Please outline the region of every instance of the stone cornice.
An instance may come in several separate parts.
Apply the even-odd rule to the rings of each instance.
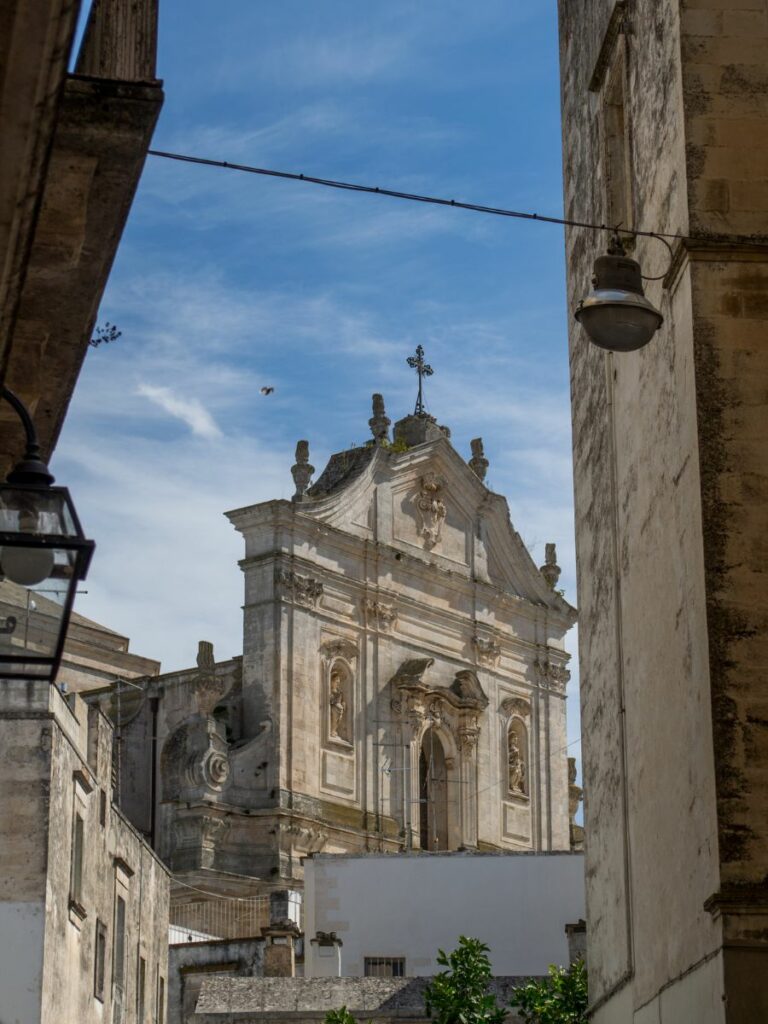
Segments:
[[[663,280],[663,287],[672,292],[676,290],[683,272],[690,262],[768,262],[768,240],[764,239],[751,240],[743,238],[730,238],[726,236],[719,238],[687,238],[678,240],[674,247],[671,264]]]

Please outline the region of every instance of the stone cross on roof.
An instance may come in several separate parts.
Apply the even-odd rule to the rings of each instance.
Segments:
[[[418,344],[415,356],[407,357],[407,364],[412,368],[416,369],[419,379],[418,394],[415,408],[414,415],[424,415],[423,396],[423,377],[432,375],[434,371],[430,365],[426,364],[424,357],[424,350],[422,346]]]

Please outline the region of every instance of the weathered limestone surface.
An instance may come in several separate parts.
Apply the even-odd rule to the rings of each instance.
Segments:
[[[322,1020],[327,1012],[344,1006],[356,1016],[375,1021],[403,1020],[428,1021],[424,1006],[424,991],[429,978],[382,978],[246,979],[213,977],[204,981],[198,1001],[196,1014],[190,1024],[228,1024],[235,1021],[256,1024],[262,1024],[274,1020],[301,1022]],[[522,978],[497,977],[491,980],[489,988],[501,1005],[506,1005],[513,988],[522,983]],[[518,1019],[512,1014],[506,1019],[512,1024]]]
[[[115,948],[115,910],[118,891],[124,896],[126,906],[123,1005],[136,1007],[139,958],[145,961],[145,1005],[148,1010],[157,1004],[158,980],[167,978],[169,879],[167,870],[111,801],[112,726],[96,708],[88,708],[75,694],[66,701],[48,684],[4,680],[0,693],[0,931],[0,985],[3,1019],[52,1023],[64,1020],[95,1024],[111,1017],[117,993],[112,983]],[[103,999],[94,997],[95,949],[98,921],[106,928]],[[73,874],[75,813],[83,820],[82,880],[76,885]]]
[[[765,687],[768,604],[764,567],[768,455],[768,349],[764,346],[768,317],[768,104],[768,13],[764,0],[638,0],[632,4],[559,0],[566,216],[609,223],[617,173],[625,174],[629,196],[625,224],[695,237],[675,245],[673,265],[662,281],[648,282],[646,292],[664,314],[666,324],[645,350],[615,357],[592,347],[576,323],[570,327],[584,762],[590,990],[597,1021],[759,1021],[768,1016],[768,891],[768,743]],[[592,260],[605,248],[603,236],[574,228],[566,234],[570,307],[589,289]],[[661,243],[640,238],[634,253],[649,275],[663,275],[670,261]],[[624,97],[623,169],[610,151],[618,85]]]

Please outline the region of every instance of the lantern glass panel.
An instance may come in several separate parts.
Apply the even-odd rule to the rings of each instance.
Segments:
[[[52,679],[60,658],[67,624],[78,580],[84,577],[93,544],[84,538],[66,488],[39,488],[0,485],[0,677]]]

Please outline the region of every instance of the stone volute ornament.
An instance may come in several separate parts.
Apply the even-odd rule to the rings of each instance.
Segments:
[[[309,442],[305,440],[299,440],[296,446],[295,455],[296,461],[291,470],[296,488],[292,501],[299,502],[306,498],[310,482],[316,468],[309,463]]]
[[[489,464],[489,460],[485,456],[482,438],[474,438],[470,442],[472,456],[469,461],[468,464],[480,481],[484,481],[485,479]]]
[[[368,423],[377,446],[383,446],[389,441],[389,429],[391,421],[386,415],[383,395],[376,393],[372,395],[372,408],[373,414]]]
[[[545,546],[545,563],[539,568],[542,575],[551,589],[555,588],[560,577],[561,573],[561,569],[557,563],[556,547],[555,543],[547,543]]]
[[[420,490],[415,499],[415,503],[419,517],[419,530],[424,539],[425,547],[429,550],[439,542],[443,523],[447,514],[446,507],[441,497],[443,482],[437,474],[431,472],[422,477]]]

